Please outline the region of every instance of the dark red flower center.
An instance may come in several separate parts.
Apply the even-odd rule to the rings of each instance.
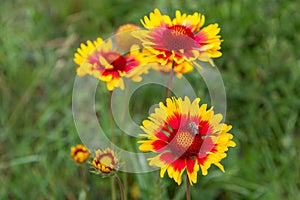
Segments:
[[[90,63],[94,66],[94,70],[98,70],[107,72],[107,73],[120,71],[124,71],[126,67],[126,58],[120,54],[116,52],[100,52],[96,51],[88,58],[89,62]],[[101,63],[100,61],[100,57],[102,57],[105,61],[106,62],[104,66],[102,61]],[[111,65],[109,68],[108,65]]]
[[[182,53],[189,50],[194,46],[195,46],[194,35],[191,31],[190,29],[185,26],[181,25],[174,25],[163,31],[162,39],[163,45],[166,49],[163,50],[172,51],[172,50],[178,53]]]
[[[169,144],[169,147],[173,155],[177,157],[181,157],[184,158],[196,156],[199,152],[203,141],[200,135],[194,135],[192,131],[184,130],[179,130],[181,131],[177,131],[177,132],[173,139]]]
[[[200,121],[197,125],[193,122],[188,123],[187,125],[183,127],[178,130],[172,130],[172,132],[170,135],[170,140],[168,145],[171,152],[174,156],[184,158],[190,158],[196,156],[200,153],[200,149],[201,149],[205,139],[212,133],[212,129],[208,122],[206,121]],[[206,143],[205,145],[206,145],[205,149],[211,150],[213,148],[213,144],[211,144],[209,148]]]
[[[107,52],[109,53],[104,53],[103,56],[109,64],[113,66],[113,68],[111,69],[105,69],[108,71],[116,71],[118,70],[123,71],[125,69],[126,65],[126,58],[121,55],[121,54],[114,52]]]

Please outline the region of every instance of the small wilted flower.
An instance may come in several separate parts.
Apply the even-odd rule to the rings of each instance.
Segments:
[[[97,170],[104,174],[109,174],[117,170],[119,162],[116,156],[115,155],[114,151],[109,148],[107,148],[103,151],[102,152],[99,148],[96,152],[96,154],[92,162],[93,167]]]
[[[85,162],[89,158],[90,154],[89,150],[83,145],[82,144],[78,144],[74,147],[71,147],[71,155],[75,162],[80,163],[80,164]]]

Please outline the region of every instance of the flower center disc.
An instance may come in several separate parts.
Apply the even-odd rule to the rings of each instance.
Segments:
[[[185,148],[189,147],[192,143],[194,138],[189,132],[181,132],[181,133],[176,136],[178,137],[175,137],[176,141],[178,145],[179,146]]]
[[[191,50],[194,45],[194,36],[190,29],[182,25],[175,25],[168,28],[168,29],[164,31],[163,36],[163,40],[165,44],[164,46],[168,49],[165,49],[169,51],[174,51],[180,53],[182,53],[188,50]]]
[[[107,69],[108,71],[110,70],[114,71],[115,70],[121,70],[121,71],[125,68],[126,64],[126,60],[123,56],[118,53],[114,52],[110,52],[103,55],[105,56],[103,56],[107,61],[110,64],[115,68],[113,69]]]
[[[192,156],[192,154],[191,150],[194,149],[195,149],[195,140],[197,140],[197,136],[196,138],[190,131],[183,130],[185,131],[178,131],[172,141],[169,143],[172,154],[178,157],[183,157]],[[198,146],[197,144],[196,146]],[[196,148],[197,150],[197,147]]]
[[[107,155],[105,155],[101,158],[100,162],[105,165],[110,167],[111,166],[113,165],[113,162],[111,157]]]

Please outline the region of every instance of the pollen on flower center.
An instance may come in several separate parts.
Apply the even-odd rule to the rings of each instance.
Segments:
[[[164,50],[179,52],[177,53],[182,53],[186,51],[191,50],[194,45],[195,47],[194,36],[190,29],[182,25],[174,25],[165,30],[162,36],[163,41],[164,45],[163,45],[166,49]]]
[[[187,157],[194,156],[194,153],[198,150],[200,149],[201,141],[197,140],[200,139],[196,136],[194,136],[192,132],[185,130],[181,130],[183,131],[178,131],[173,139],[169,144],[170,149],[173,155],[180,157]]]
[[[178,134],[177,137],[174,138],[179,146],[186,148],[190,146],[192,143],[194,139],[194,136],[190,135],[192,134],[188,132],[182,132]]]

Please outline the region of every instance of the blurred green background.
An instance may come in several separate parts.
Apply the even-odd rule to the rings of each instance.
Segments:
[[[148,14],[156,7],[166,14],[173,16],[176,9],[190,14],[200,12],[206,16],[206,24],[215,23],[220,24],[223,41],[222,48],[223,56],[215,61],[222,75],[227,94],[227,113],[226,122],[233,125],[233,131],[237,147],[229,149],[228,157],[222,161],[227,171],[224,175],[215,166],[211,168],[208,175],[203,178],[199,172],[198,183],[191,188],[192,199],[300,199],[300,155],[300,122],[299,118],[300,104],[300,5],[298,1],[266,0],[212,0],[208,1],[176,0],[137,1],[131,0],[50,0],[0,0],[0,164],[0,199],[76,199],[81,198],[83,188],[80,167],[70,158],[70,147],[80,142],[72,116],[72,89],[76,75],[73,55],[80,43],[88,39],[94,39],[98,36],[105,38],[112,34],[120,25],[127,23],[140,24],[139,19]],[[177,187],[176,183],[165,176],[161,183],[161,188],[157,188],[157,172],[146,174],[127,174],[128,199],[181,199],[185,198],[184,187]],[[90,199],[110,199],[110,180],[88,173],[90,167],[86,167]],[[99,91],[100,95],[108,95],[103,84]],[[150,97],[145,95],[139,100],[146,104]],[[188,75],[192,83],[198,81],[192,75]]]

